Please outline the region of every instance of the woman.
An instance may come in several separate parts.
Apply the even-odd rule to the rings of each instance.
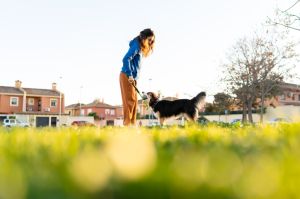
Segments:
[[[130,48],[123,58],[123,64],[120,75],[120,83],[121,91],[123,106],[123,110],[124,120],[123,122],[124,126],[136,125],[136,117],[138,101],[137,96],[135,89],[133,85],[137,86],[137,81],[139,74],[141,66],[141,57],[148,57],[153,50],[155,39],[154,32],[150,29],[145,29],[129,43]]]

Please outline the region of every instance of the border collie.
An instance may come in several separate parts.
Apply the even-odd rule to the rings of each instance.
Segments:
[[[187,120],[191,121],[195,121],[197,120],[199,115],[199,111],[204,108],[205,103],[206,93],[201,91],[198,95],[191,99],[178,99],[173,101],[163,100],[159,100],[159,96],[152,92],[148,92],[147,94],[149,101],[149,105],[153,110],[161,125],[163,125],[165,120],[170,118],[173,117],[177,117],[184,116]]]

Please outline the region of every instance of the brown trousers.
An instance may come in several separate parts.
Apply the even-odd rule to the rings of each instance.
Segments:
[[[120,85],[122,98],[123,108],[123,112],[124,118],[123,122],[124,126],[135,125],[136,125],[136,121],[137,107],[138,103],[137,94],[134,87],[133,86],[128,80],[128,77],[122,71],[120,74]],[[136,87],[136,80],[134,83]]]

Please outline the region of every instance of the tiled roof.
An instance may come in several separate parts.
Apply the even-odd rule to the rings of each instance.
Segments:
[[[116,108],[114,106],[101,102],[97,100],[93,101],[92,103],[84,105],[86,106],[84,107],[90,107],[105,108]]]
[[[15,94],[23,94],[23,93],[20,89],[13,87],[4,86],[0,86],[0,93],[4,93]]]
[[[27,88],[21,88],[24,89],[26,91],[27,95],[36,95],[41,96],[39,95],[48,96],[60,96],[60,95],[59,91],[55,91],[50,89],[45,89]],[[0,93],[18,94],[23,94],[23,92],[22,90],[15,87],[1,86],[0,87]]]
[[[44,89],[28,88],[22,88],[26,91],[27,95],[37,95],[52,96],[60,96],[60,95],[59,91],[55,91],[50,89]]]
[[[80,107],[80,103],[75,103],[77,104],[72,104],[65,107],[65,109],[79,108]],[[81,103],[81,106],[85,106],[86,105]]]
[[[281,83],[280,87],[283,89],[296,89],[300,88],[300,85],[289,83]]]

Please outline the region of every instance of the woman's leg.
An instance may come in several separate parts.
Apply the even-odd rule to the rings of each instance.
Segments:
[[[137,102],[136,101],[136,93],[134,87],[129,83],[128,78],[125,74],[121,72],[120,77],[120,83],[121,91],[123,106],[124,121],[123,122],[124,126],[128,126],[128,125],[132,124],[132,120],[133,116],[134,118],[136,117],[134,111]]]
[[[136,125],[136,121],[137,109],[138,104],[137,93],[134,88],[133,96],[132,96],[134,100],[133,108],[132,112],[131,123],[132,125]],[[137,86],[137,82],[135,80],[134,82],[135,86]]]

